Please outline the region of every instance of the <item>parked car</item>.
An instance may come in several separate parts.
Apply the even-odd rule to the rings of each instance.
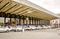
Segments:
[[[12,25],[9,29],[11,30],[9,31],[16,31],[16,27],[12,27]]]
[[[44,25],[43,24],[43,29],[48,29],[48,27]]]
[[[37,27],[36,25],[36,29],[42,29],[43,27],[42,28],[39,24]]]
[[[16,31],[22,31],[22,26],[16,26]]]
[[[48,29],[51,29],[52,27],[53,26],[49,26],[48,24]]]
[[[31,30],[31,27],[29,26],[25,26],[24,29],[27,30]]]
[[[0,27],[0,32],[8,32],[8,29],[5,27]]]

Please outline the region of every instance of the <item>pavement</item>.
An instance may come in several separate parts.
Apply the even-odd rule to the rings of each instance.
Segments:
[[[41,30],[37,30],[31,31],[19,32],[12,32],[4,33],[0,33],[0,39],[60,39],[60,30],[58,29],[43,29]]]

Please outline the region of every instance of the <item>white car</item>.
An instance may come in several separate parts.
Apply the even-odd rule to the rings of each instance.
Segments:
[[[27,30],[32,30],[36,29],[36,27],[32,25],[28,25],[30,26],[25,26],[24,29]]]
[[[38,29],[42,29],[44,27],[39,26],[35,27]]]
[[[10,27],[9,29],[7,25],[5,28],[7,31],[10,31]]]
[[[4,27],[0,27],[0,32],[8,32],[8,29]]]
[[[16,29],[16,31],[22,31],[22,26],[17,26]]]
[[[43,24],[43,29],[47,29],[48,27],[44,25]]]
[[[33,30],[37,29],[36,28],[36,27],[32,25],[29,27]]]
[[[53,28],[51,27],[53,26],[48,26],[49,29]]]
[[[10,27],[9,30],[12,31],[16,31],[16,27]]]
[[[31,27],[29,26],[25,26],[24,29],[27,30],[31,30]]]

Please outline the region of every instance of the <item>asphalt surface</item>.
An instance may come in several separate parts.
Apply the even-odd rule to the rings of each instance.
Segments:
[[[0,39],[60,39],[60,30],[58,29],[45,29],[41,30],[35,30],[37,31],[33,30],[35,31],[31,31],[19,32],[12,32],[4,33],[0,33]]]

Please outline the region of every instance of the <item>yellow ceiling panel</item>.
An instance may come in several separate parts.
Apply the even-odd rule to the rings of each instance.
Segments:
[[[45,17],[41,16],[37,16],[34,14],[26,14],[24,15],[34,17],[38,18],[47,20],[51,20],[49,17],[49,19]]]
[[[47,19],[50,20],[53,19],[47,16],[43,16],[43,14],[38,13],[40,14],[38,14],[37,12],[33,12],[31,13],[21,14],[24,15],[35,17],[43,19]]]
[[[5,9],[9,7],[8,6],[12,3],[10,3],[8,4],[0,10],[0,11],[4,12]]]
[[[1,11],[1,10],[4,6],[10,2],[10,0],[2,0],[0,4],[0,13]]]
[[[4,0],[0,0],[0,4],[2,1]]]
[[[46,13],[43,13],[42,11],[41,15],[44,17],[49,19],[50,18],[54,18],[52,16]],[[39,15],[40,15],[41,14],[39,14]]]
[[[38,17],[33,14],[23,14],[21,15],[32,17],[36,17],[36,18]]]
[[[29,7],[24,6],[23,5],[20,9],[12,13],[19,13],[27,9]]]
[[[10,9],[17,5],[17,3],[15,2],[10,2],[10,6],[9,4],[6,9],[3,11],[6,12]]]
[[[46,13],[40,11],[40,12],[37,11],[33,13],[37,14],[35,15],[39,17],[49,18],[50,20],[51,16],[53,18],[52,16]]]
[[[9,0],[3,0],[0,4],[0,8],[2,8],[5,4],[9,2]]]
[[[31,12],[35,11],[31,8],[28,9],[22,12],[21,12],[17,14],[22,14]]]
[[[15,10],[16,10],[19,5],[18,3],[17,5],[6,12],[6,13],[10,12],[9,13],[14,11]]]
[[[31,17],[39,18],[44,19],[41,17],[35,15],[37,14],[21,14],[23,15]]]
[[[10,10],[11,12],[8,13],[11,13],[12,13],[16,11],[22,7],[24,5],[20,5],[17,7],[13,10],[14,9]],[[8,11],[6,12],[7,13],[9,12]]]

